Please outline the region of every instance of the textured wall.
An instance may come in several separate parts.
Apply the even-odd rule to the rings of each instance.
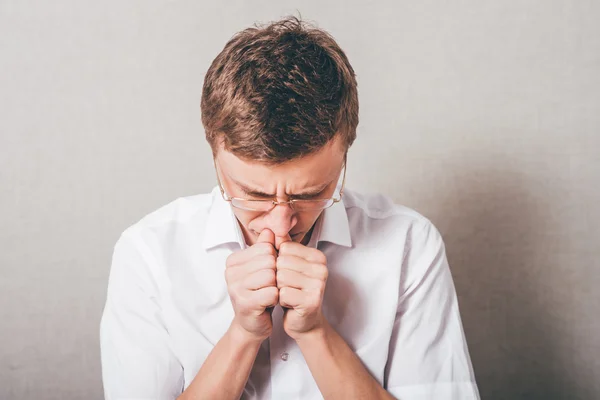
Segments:
[[[214,183],[209,149],[204,140],[199,115],[199,97],[204,73],[229,36],[256,21],[268,21],[296,11],[332,33],[346,51],[358,74],[361,106],[359,137],[349,156],[348,182],[353,189],[383,192],[432,218],[445,237],[477,378],[483,399],[600,399],[599,257],[600,253],[600,43],[600,3],[593,1],[469,1],[291,2],[105,1],[101,2],[1,0],[0,11],[0,399],[100,399],[102,395],[97,328],[104,300],[112,246],[123,229],[150,211],[178,197],[210,190]]]

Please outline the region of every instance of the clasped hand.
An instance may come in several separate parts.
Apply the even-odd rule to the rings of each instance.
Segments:
[[[328,273],[326,256],[319,249],[310,248],[290,240],[280,244],[278,251],[275,247],[275,235],[266,228],[260,234],[256,244],[230,255],[227,260],[225,274],[229,294],[234,310],[235,316],[232,322],[253,338],[261,341],[270,336],[272,329],[271,313],[274,306],[281,305],[284,310],[283,324],[285,332],[295,340],[308,333],[323,328],[324,322],[321,307]]]

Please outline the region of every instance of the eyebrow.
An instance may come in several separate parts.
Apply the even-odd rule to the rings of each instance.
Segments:
[[[237,185],[238,185],[245,195],[253,197],[270,198],[275,198],[277,194],[270,193],[266,193],[258,189],[254,189],[230,177],[231,180]],[[333,181],[331,181],[314,188],[309,189],[293,194],[287,194],[291,198],[299,198],[297,199],[315,197],[322,193]]]

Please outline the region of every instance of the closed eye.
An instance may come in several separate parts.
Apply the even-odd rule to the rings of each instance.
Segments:
[[[264,192],[250,188],[238,182],[234,181],[238,186],[244,194],[245,197],[249,199],[262,200],[271,200],[276,198],[275,194],[264,193]],[[329,187],[331,183],[327,183],[326,185],[320,187],[315,190],[302,193],[295,194],[288,196],[292,199],[301,200],[316,200],[321,199],[325,190]]]
[[[258,200],[263,200],[261,199],[269,200],[275,198],[275,195],[269,194],[251,189],[241,184],[238,184],[238,185],[243,193],[244,193],[245,197]]]
[[[293,199],[296,200],[316,200],[321,199],[324,191],[321,191],[317,193],[300,194],[300,195],[293,196]]]

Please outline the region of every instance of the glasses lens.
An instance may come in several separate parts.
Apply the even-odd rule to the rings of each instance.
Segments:
[[[232,206],[240,209],[252,211],[257,211],[266,212],[271,210],[274,206],[273,202],[269,200],[249,200],[233,198],[231,201]]]
[[[334,203],[333,199],[325,199],[321,200],[293,200],[293,207],[296,211],[300,212],[305,211],[310,211],[321,210],[329,207]]]
[[[232,198],[231,201],[232,206],[241,209],[251,211],[267,212],[273,209],[275,205],[269,200],[249,200],[236,198]],[[293,200],[291,204],[293,209],[297,212],[321,210],[329,207],[334,203],[333,199],[321,199],[319,200]]]

